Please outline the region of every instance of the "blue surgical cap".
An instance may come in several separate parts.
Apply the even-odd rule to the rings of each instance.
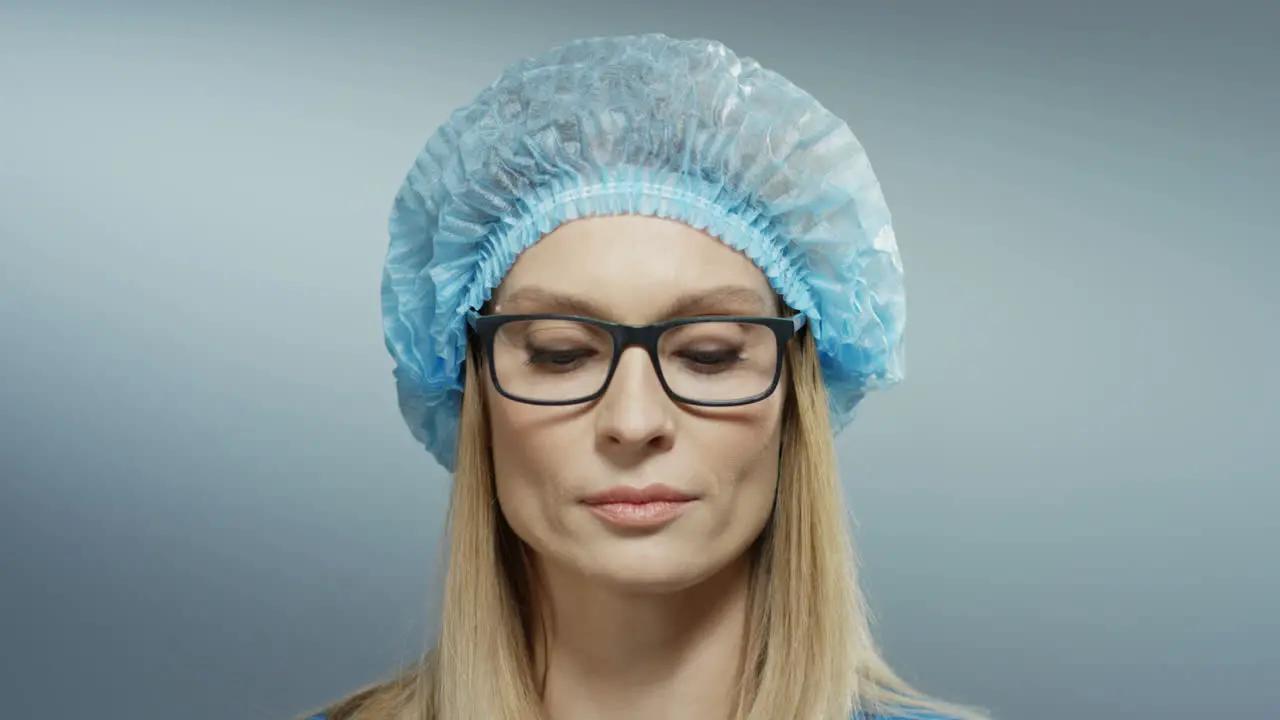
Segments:
[[[903,373],[904,296],[901,261],[885,200],[862,146],[847,125],[793,83],[711,40],[677,40],[654,34],[575,41],[509,67],[471,103],[455,111],[427,142],[394,198],[382,289],[385,341],[392,358],[401,412],[413,434],[447,470],[453,468],[463,386],[469,312],[482,308],[520,254],[557,226],[577,218],[627,213],[677,220],[708,233],[754,261],[789,308],[805,315],[818,350],[834,430],[844,428],[866,391],[899,382]]]

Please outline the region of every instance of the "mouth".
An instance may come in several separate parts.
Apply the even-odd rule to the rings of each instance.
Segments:
[[[700,498],[662,485],[653,485],[643,488],[620,486],[584,498],[582,502],[594,515],[612,525],[635,529],[650,529],[662,526],[674,520]]]
[[[585,504],[594,506],[610,504],[622,504],[675,503],[696,500],[697,496],[681,492],[668,486],[660,484],[655,484],[640,488],[636,488],[628,486],[618,486],[586,497],[581,501]]]

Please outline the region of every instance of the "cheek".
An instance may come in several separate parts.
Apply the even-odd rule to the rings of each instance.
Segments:
[[[559,423],[547,421],[547,409],[516,403],[498,397],[490,399],[489,412],[496,494],[500,509],[508,523],[519,537],[536,550],[561,529],[555,509],[562,504],[565,491],[557,481],[571,443]]]
[[[725,523],[737,526],[749,534],[762,529],[772,511],[777,489],[780,459],[779,454],[781,433],[777,422],[762,421],[750,432],[742,432],[735,442],[722,449],[719,466],[732,471],[732,487],[726,489],[732,492],[732,501],[728,504],[729,517],[724,519]]]
[[[495,469],[499,475],[528,474],[543,476],[564,465],[565,459],[590,448],[589,435],[585,436],[581,421],[573,416],[581,410],[528,405],[498,397],[489,404],[489,421]]]
[[[773,401],[750,407],[749,411],[740,410],[734,415],[724,414],[709,422],[700,422],[698,462],[705,476],[717,479],[710,508],[712,515],[711,540],[724,544],[724,550],[750,543],[766,525],[772,512],[777,489],[781,440],[781,402]]]

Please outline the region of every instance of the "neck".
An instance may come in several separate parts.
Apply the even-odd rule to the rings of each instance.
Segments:
[[[713,577],[693,587],[670,593],[644,593],[606,586],[562,570],[537,564],[539,632],[534,633],[535,673],[544,680],[543,703],[550,720],[595,720],[605,717],[615,720],[728,720],[737,692],[746,630],[750,569],[746,556]]]

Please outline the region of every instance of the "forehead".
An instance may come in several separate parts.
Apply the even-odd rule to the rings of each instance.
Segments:
[[[496,312],[563,312],[570,308],[548,307],[560,296],[580,300],[598,315],[625,322],[650,322],[684,305],[683,311],[673,314],[776,314],[779,303],[763,272],[746,256],[717,239],[687,225],[666,219],[638,216],[615,216],[577,220],[558,227],[521,255],[494,295]]]

